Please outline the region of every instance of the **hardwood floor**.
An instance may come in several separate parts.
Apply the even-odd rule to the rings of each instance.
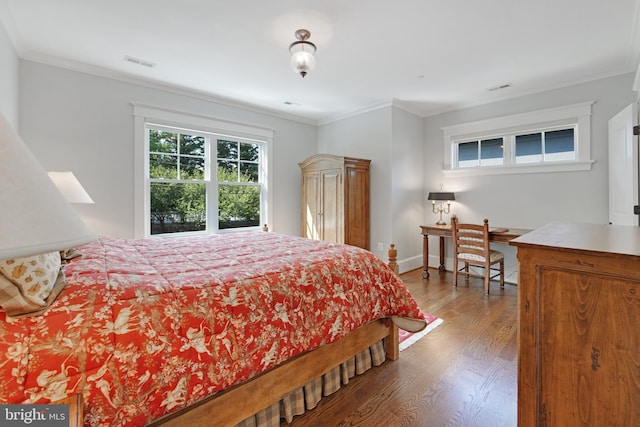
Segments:
[[[401,277],[424,311],[442,318],[444,323],[401,354],[399,360],[388,362],[354,379],[337,393],[322,400],[316,409],[296,418],[288,425],[293,427],[310,426],[418,426],[511,427],[516,425],[517,409],[517,311],[517,287],[506,283],[503,291],[497,282],[491,282],[491,296],[484,297],[482,280],[471,278],[468,285],[461,279],[457,289],[452,287],[452,273],[431,270],[430,280],[423,280],[420,269],[403,274]]]

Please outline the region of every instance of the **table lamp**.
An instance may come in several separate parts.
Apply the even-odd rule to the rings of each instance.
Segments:
[[[446,225],[446,222],[442,218],[442,213],[449,214],[450,210],[451,201],[455,201],[455,196],[453,192],[439,192],[430,192],[427,199],[432,201],[432,209],[434,214],[441,214],[438,222],[435,223],[438,225]],[[444,206],[444,201],[448,202],[446,208]],[[438,207],[436,206],[436,202],[440,202]]]
[[[69,203],[84,204],[92,204],[95,203],[71,171],[57,172],[59,171],[49,171],[48,174],[51,179]]]
[[[0,260],[36,255],[52,251],[69,249],[95,240],[96,236],[90,232],[78,214],[65,199],[31,152],[1,113],[0,116],[0,207]]]

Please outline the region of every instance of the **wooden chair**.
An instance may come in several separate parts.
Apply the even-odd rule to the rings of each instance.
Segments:
[[[492,279],[498,276],[500,277],[500,286],[504,288],[504,256],[501,252],[490,249],[489,240],[489,231],[488,220],[484,219],[484,225],[459,223],[457,217],[453,216],[451,220],[454,249],[453,285],[457,287],[458,279],[458,274],[464,274],[468,283],[469,277],[477,277],[484,278],[484,288],[485,294],[489,295],[489,284]],[[469,265],[471,265],[483,268],[483,274],[474,273],[469,271]],[[459,268],[460,262],[464,263],[463,267]],[[499,263],[499,268],[493,266]]]

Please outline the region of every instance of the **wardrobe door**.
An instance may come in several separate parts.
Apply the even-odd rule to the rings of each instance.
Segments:
[[[321,240],[321,173],[317,172],[303,172],[302,187],[302,236],[308,238],[317,240]]]
[[[321,227],[321,239],[326,241],[338,243],[344,243],[343,222],[342,187],[341,189],[342,175],[340,169],[334,169],[330,170],[326,170],[321,173],[321,189],[320,193],[321,201],[321,210],[320,215]]]
[[[370,227],[369,222],[369,175],[368,168],[347,166],[345,173],[344,198],[344,203],[345,209],[344,216],[345,242],[349,244],[369,250],[370,246],[369,231]]]

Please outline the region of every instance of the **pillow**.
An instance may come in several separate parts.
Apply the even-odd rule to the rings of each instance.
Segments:
[[[83,254],[76,249],[74,248],[70,248],[72,249],[62,250],[61,249],[60,254],[62,265],[67,264],[68,261],[77,257],[83,256],[81,255]]]
[[[64,276],[61,269],[61,259],[59,251],[32,256],[0,261],[0,305],[10,317],[37,315],[43,313],[55,299],[64,286]]]

